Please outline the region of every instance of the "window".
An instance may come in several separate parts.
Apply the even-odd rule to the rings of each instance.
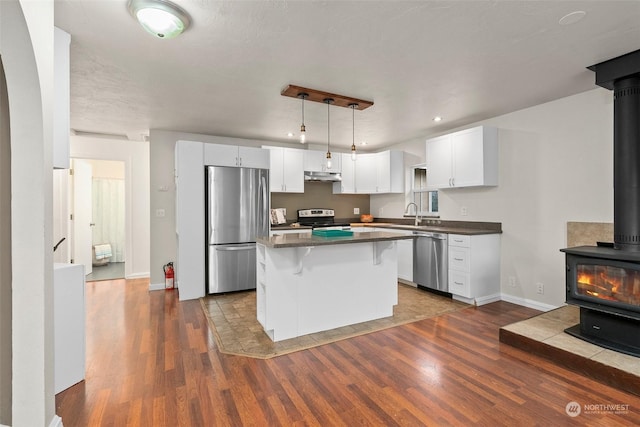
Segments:
[[[422,164],[421,165],[412,166],[412,190],[413,202],[417,204],[418,208],[418,215],[432,215],[438,213],[438,191],[427,191],[427,180],[426,165]]]

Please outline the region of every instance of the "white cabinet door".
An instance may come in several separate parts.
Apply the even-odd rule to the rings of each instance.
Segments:
[[[239,166],[249,168],[268,169],[270,166],[269,151],[264,149],[252,147],[238,146],[238,156],[240,160]]]
[[[454,187],[489,186],[495,186],[498,182],[498,152],[497,129],[492,127],[480,126],[432,139],[426,141],[427,189],[432,190]]]
[[[304,154],[303,150],[285,148],[283,152],[283,161],[284,169],[283,174],[284,190],[285,192],[304,193],[304,172],[303,168],[304,158]]]
[[[278,147],[268,147],[270,151],[270,192],[281,192],[304,193],[304,172],[303,167],[304,159],[303,150]]]
[[[451,139],[450,135],[443,136],[427,140],[426,145],[427,188],[430,190],[436,190],[442,188],[446,188],[450,187],[452,172],[451,145]]]
[[[397,244],[398,274],[398,278],[406,281],[413,282],[413,273],[414,239],[408,240],[398,240]],[[404,232],[401,234],[411,234],[411,232]],[[394,230],[395,233],[398,230]]]
[[[369,194],[376,193],[377,181],[377,159],[375,154],[368,153],[364,154],[358,155],[355,167],[355,183],[356,193],[363,194]]]
[[[238,147],[233,145],[215,144],[204,143],[204,164],[208,166],[227,166],[234,167],[238,166],[239,161],[238,154]]]
[[[376,193],[404,193],[404,153],[401,151],[385,151],[383,152],[376,153],[377,173],[377,182]]]
[[[376,153],[376,182],[377,180],[376,189],[376,193],[387,193],[391,192],[391,155],[390,151]]]
[[[309,150],[305,150],[304,153],[304,171],[319,172],[324,172],[326,169],[326,155],[323,151]]]
[[[452,164],[453,170],[451,187],[464,187],[478,185],[482,185],[483,177],[483,163],[481,160],[483,156],[482,131],[482,127],[477,127],[468,130],[457,132],[452,135],[451,145],[452,151]]]
[[[355,183],[355,169],[357,161],[351,160],[350,154],[340,153],[341,165],[341,170],[342,182],[333,182],[333,194],[352,194],[356,192]]]
[[[270,192],[284,192],[284,148],[271,147],[269,148],[270,154],[270,169],[269,173],[270,187]]]

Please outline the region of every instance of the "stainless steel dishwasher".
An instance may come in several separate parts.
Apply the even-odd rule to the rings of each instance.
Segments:
[[[414,274],[413,278],[415,283],[420,286],[448,293],[448,235],[439,233],[421,232],[415,231],[416,238],[414,246],[413,270]]]

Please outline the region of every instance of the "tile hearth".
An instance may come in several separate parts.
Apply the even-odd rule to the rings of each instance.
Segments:
[[[575,306],[565,306],[504,327],[500,329],[500,342],[528,351],[552,360],[563,366],[600,381],[640,396],[640,358],[609,350],[574,337],[564,332],[565,329],[579,323],[579,308]]]

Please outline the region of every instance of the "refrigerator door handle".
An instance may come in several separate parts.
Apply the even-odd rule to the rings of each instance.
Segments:
[[[269,218],[268,203],[267,205],[268,198],[266,178],[263,175],[260,182],[261,186],[261,197],[260,201],[262,206],[260,208],[259,212],[263,213],[262,218],[262,231],[267,237],[269,234],[269,230],[270,226],[269,222]]]
[[[255,248],[255,244],[249,244],[251,245],[238,246],[234,246],[216,247],[215,250],[218,251],[236,251],[251,250]]]

